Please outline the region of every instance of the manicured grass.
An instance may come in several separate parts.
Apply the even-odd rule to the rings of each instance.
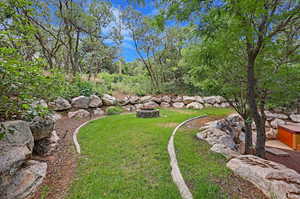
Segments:
[[[68,198],[73,199],[99,199],[103,198],[116,199],[179,199],[180,195],[172,181],[170,174],[169,157],[168,158],[167,147],[168,139],[176,125],[189,118],[200,115],[225,115],[232,111],[228,109],[212,109],[174,111],[168,110],[161,110],[161,118],[149,119],[136,118],[134,114],[110,116],[93,122],[80,130],[79,137],[79,141],[82,151],[77,170],[77,176],[69,192]],[[218,175],[226,175],[226,169],[222,168],[224,165],[216,166],[221,158],[213,156],[210,160],[209,164],[203,166],[209,167],[199,173],[193,169],[199,168],[197,154],[198,145],[191,139],[182,135],[180,138],[175,140],[179,148],[180,156],[180,160],[185,161],[182,165],[184,169],[189,171],[183,173],[190,179],[195,180],[191,175],[194,171],[200,179],[197,183],[201,187],[201,181],[206,188],[199,191],[207,195],[211,192],[219,188],[205,179],[210,179],[209,171]],[[182,131],[190,133],[192,131]]]
[[[226,190],[221,190],[220,186],[214,182],[219,181],[225,182],[228,178],[231,172],[226,166],[225,158],[221,155],[216,153],[210,152],[210,147],[206,142],[197,140],[195,136],[198,131],[192,130],[182,130],[177,132],[175,139],[175,146],[177,154],[177,157],[182,174],[192,193],[195,199],[210,199],[229,198],[227,195]]]

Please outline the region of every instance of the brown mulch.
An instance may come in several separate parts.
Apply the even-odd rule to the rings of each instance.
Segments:
[[[65,197],[69,187],[73,179],[75,171],[77,154],[76,154],[72,139],[72,134],[74,130],[87,120],[76,120],[63,116],[63,118],[57,121],[55,128],[60,139],[58,146],[55,152],[50,156],[45,157],[35,156],[31,158],[42,161],[47,162],[48,166],[47,173],[46,177],[42,184],[34,195],[31,199],[38,199],[42,198],[51,199],[61,199]]]
[[[270,154],[271,153],[266,153],[266,159],[282,164],[289,168],[294,170],[300,173],[300,152],[283,149],[279,149],[289,154],[289,156],[287,157],[282,157]]]

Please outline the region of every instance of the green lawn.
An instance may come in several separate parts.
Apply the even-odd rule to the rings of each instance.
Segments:
[[[93,122],[82,128],[79,134],[79,141],[82,151],[79,161],[75,179],[72,185],[67,198],[74,199],[99,199],[103,198],[116,199],[179,199],[180,195],[172,181],[170,174],[169,157],[168,158],[167,147],[168,139],[176,125],[189,118],[200,115],[225,115],[232,111],[229,109],[217,109],[212,108],[200,110],[185,110],[181,111],[161,110],[161,118],[147,119],[136,118],[134,114],[110,116]],[[216,184],[211,180],[215,177],[227,175],[228,171],[225,167],[224,161],[222,157],[214,155],[208,156],[208,146],[197,141],[193,137],[196,132],[189,130],[182,130],[175,136],[175,143],[177,148],[179,163],[185,179],[190,183],[195,198],[219,198],[218,196],[224,195]],[[199,157],[199,151],[204,151],[205,157]]]

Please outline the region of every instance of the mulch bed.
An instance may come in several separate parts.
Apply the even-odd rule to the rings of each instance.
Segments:
[[[271,153],[266,153],[266,159],[282,164],[289,168],[294,170],[300,173],[300,152],[283,149],[279,149],[289,154],[289,156],[287,157],[282,157],[270,154]]]

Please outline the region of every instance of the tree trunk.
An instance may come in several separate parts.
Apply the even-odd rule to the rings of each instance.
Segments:
[[[255,83],[256,85],[255,78],[254,67],[255,61],[255,57],[251,56],[248,56],[247,75],[248,98],[248,99],[251,115],[256,125],[257,134],[256,151],[256,155],[260,157],[265,158],[265,126],[262,126],[263,121],[259,113],[255,96]]]
[[[253,154],[253,150],[252,135],[252,130],[251,123],[253,122],[250,122],[245,119],[244,118],[245,132],[245,154]]]

